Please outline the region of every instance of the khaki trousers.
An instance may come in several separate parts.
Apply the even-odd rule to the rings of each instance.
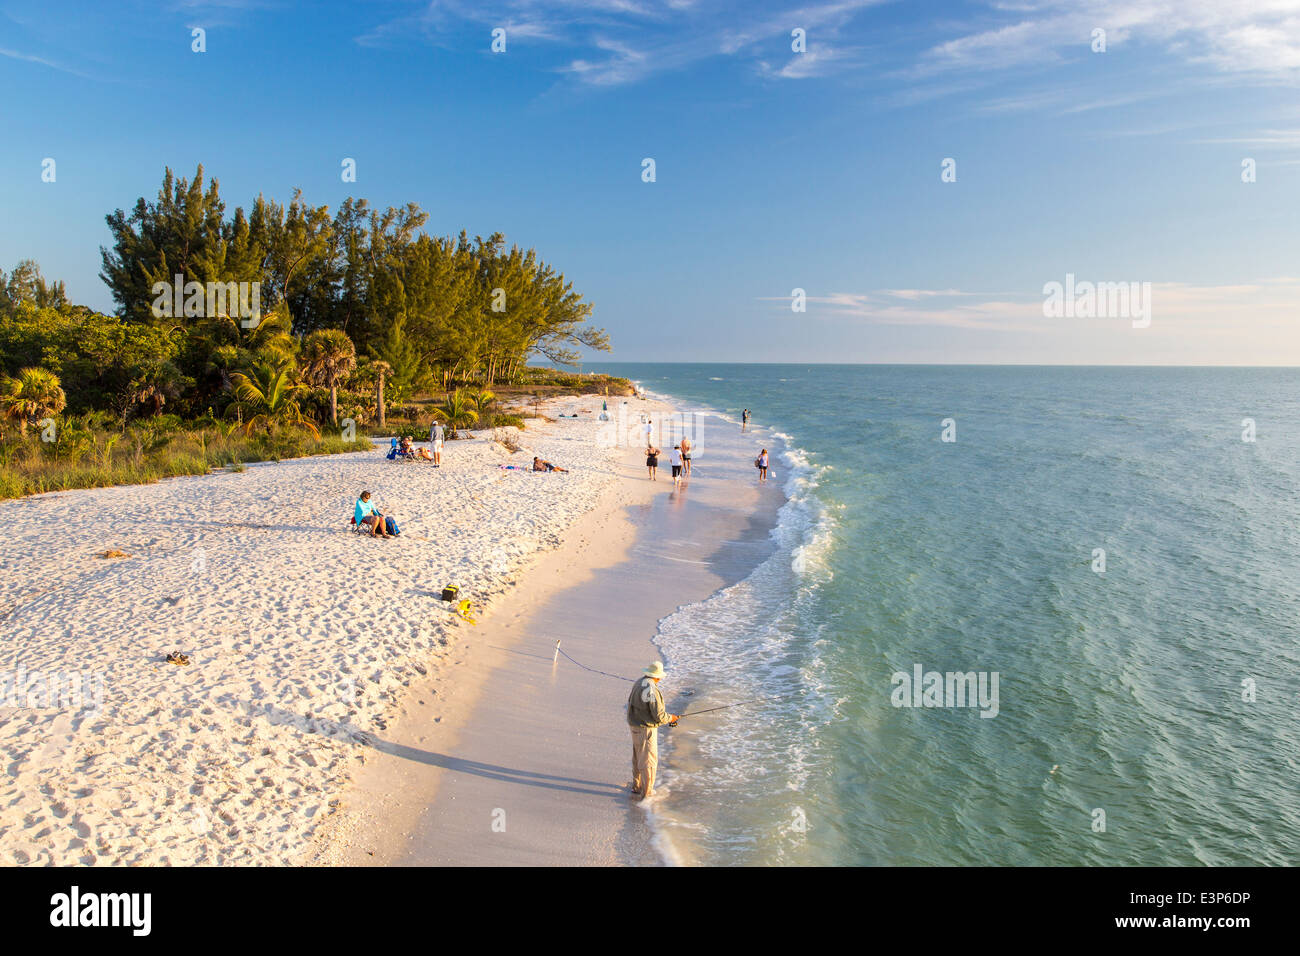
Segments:
[[[632,746],[632,787],[634,792],[642,797],[650,795],[653,791],[657,764],[657,728],[653,727],[631,726]]]

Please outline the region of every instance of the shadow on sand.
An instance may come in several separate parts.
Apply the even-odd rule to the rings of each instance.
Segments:
[[[605,797],[624,795],[627,791],[621,786],[603,781],[586,780],[480,762],[406,746],[378,738],[372,731],[365,731],[352,725],[299,714],[268,704],[245,702],[242,707],[247,713],[264,715],[272,725],[292,725],[304,733],[320,734],[370,748],[389,755],[458,773],[464,773],[513,784]]]

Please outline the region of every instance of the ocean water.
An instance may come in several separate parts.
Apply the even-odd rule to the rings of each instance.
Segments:
[[[691,719],[667,735],[663,758],[666,795],[651,811],[663,853],[669,860],[710,864],[1279,865],[1300,863],[1300,369],[705,365],[610,365],[598,369],[634,378],[648,390],[738,421],[743,406],[752,409],[755,442],[774,446],[773,477],[785,490],[774,554],[745,580],[663,620],[656,638],[670,668],[669,705],[689,709],[791,695]],[[939,692],[927,698],[902,683],[918,669],[985,680],[983,703]],[[693,690],[689,700],[672,700],[673,684]]]

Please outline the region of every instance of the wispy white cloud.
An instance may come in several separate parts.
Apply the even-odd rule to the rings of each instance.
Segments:
[[[599,86],[616,85],[633,81],[640,78],[650,71],[652,61],[649,53],[635,49],[625,43],[602,37],[594,41],[595,47],[607,55],[597,60],[575,59],[562,68],[561,72],[571,74],[590,84]]]
[[[1006,97],[993,99],[976,108],[977,112],[987,115],[1004,114],[1048,110],[1064,115],[1070,115],[1097,110],[1108,110],[1168,95],[1171,91],[1152,89],[1096,98],[1081,99],[1078,88],[1047,88]]]
[[[839,292],[807,297],[807,317],[845,320],[881,326],[939,327],[984,332],[1014,332],[1032,335],[1056,333],[1064,328],[1063,320],[1044,318],[1042,292],[1036,289],[1019,292],[985,292],[951,289],[884,289],[863,293]],[[1292,360],[1300,357],[1300,328],[1294,319],[1300,308],[1300,277],[1279,276],[1247,282],[1213,285],[1176,282],[1151,282],[1152,322],[1191,335],[1211,337],[1229,334],[1278,336],[1278,344]],[[761,301],[790,303],[790,296],[760,297]],[[1044,281],[1061,281],[1059,275]],[[1101,322],[1119,320],[1071,320]]]
[[[992,26],[981,26],[930,47],[919,60],[915,72],[922,76],[953,70],[989,71],[1015,66],[1052,64],[1067,57],[1090,55],[1093,29],[1105,29],[1107,48],[1131,42],[1151,44],[1184,61],[1206,65],[1227,73],[1265,75],[1286,83],[1300,82],[1300,0],[1027,0],[1017,3],[991,3],[991,15],[1009,21]]]
[[[0,56],[20,61],[32,63],[82,78],[93,79],[89,75],[76,69],[46,58],[0,47]]]
[[[778,68],[763,59],[758,62],[759,72],[766,76],[783,79],[803,79],[826,76],[857,67],[862,63],[860,48],[840,47],[820,44],[809,46],[806,52],[794,54],[784,65]]]
[[[356,39],[363,46],[382,46],[419,33],[431,42],[444,44],[468,23],[486,29],[505,27],[508,40],[538,40],[575,53],[554,72],[589,86],[616,86],[683,69],[719,56],[737,57],[767,78],[805,79],[862,66],[861,48],[839,43],[841,31],[857,13],[890,0],[826,0],[779,12],[764,11],[750,0],[708,4],[691,0],[500,0],[486,3],[441,0],[377,26]],[[790,33],[796,26],[808,32],[806,53],[790,51]],[[789,61],[777,67],[771,60],[774,48],[791,52]]]
[[[1196,140],[1198,144],[1223,144],[1246,145],[1261,148],[1293,148],[1300,147],[1300,129],[1282,130],[1267,129],[1256,134],[1242,137],[1212,138]]]
[[[1042,321],[1041,297],[999,297],[986,293],[973,293],[956,290],[880,290],[872,293],[832,293],[826,296],[807,298],[810,304],[823,306],[829,315],[841,318],[850,318],[876,325],[933,326],[989,331],[1013,331],[1030,329],[1035,321]],[[977,301],[954,301],[960,299],[973,299]]]

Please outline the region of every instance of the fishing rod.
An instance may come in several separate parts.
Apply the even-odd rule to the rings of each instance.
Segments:
[[[688,716],[695,716],[733,708],[746,706],[758,703],[764,703],[790,699],[805,696],[801,693],[760,698],[757,698],[726,705],[694,711],[690,711],[677,715],[678,719]]]
[[[671,722],[668,726],[675,726],[677,721],[684,717],[700,715],[733,708],[747,706],[758,703],[764,703],[791,699],[805,696],[803,692],[790,694],[751,699],[731,704],[694,711],[687,712],[677,715],[677,719]],[[558,657],[562,656],[580,668],[586,671],[632,683],[634,679],[592,668],[578,661],[560,648],[561,640],[557,640],[554,650],[553,663],[558,662]]]

